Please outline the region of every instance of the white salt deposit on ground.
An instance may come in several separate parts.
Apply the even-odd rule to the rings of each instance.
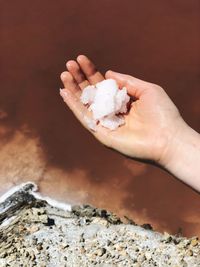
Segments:
[[[117,129],[121,125],[125,124],[125,120],[122,114],[127,112],[127,105],[130,100],[130,98],[127,93],[127,90],[124,86],[121,90],[118,86],[115,80],[111,79],[107,79],[100,82],[95,85],[90,85],[85,88],[82,93],[80,99],[83,104],[88,106],[88,108],[92,113],[93,118],[86,122],[93,131],[98,123],[106,128],[113,130]]]
[[[37,192],[32,192],[32,195],[37,199],[44,200],[50,205],[54,207],[58,208],[62,210],[69,211],[71,211],[71,205],[66,203],[61,202],[46,196],[44,196]]]
[[[71,211],[71,205],[66,203],[63,203],[52,198],[41,195],[38,191],[38,186],[33,182],[28,181],[28,182],[23,183],[19,185],[13,187],[7,192],[0,197],[0,204],[2,203],[8,198],[16,192],[22,190],[24,186],[29,185],[27,184],[32,184],[33,186],[33,188],[31,190],[32,195],[37,199],[44,200],[50,205],[57,208],[67,211]],[[4,211],[0,209],[0,212],[2,212]]]
[[[0,204],[2,203],[8,198],[16,192],[23,188],[25,186],[30,183],[33,185],[32,191],[35,192],[38,190],[38,186],[33,182],[26,182],[24,183],[23,183],[19,185],[17,185],[13,187],[4,194],[1,196],[0,197]]]

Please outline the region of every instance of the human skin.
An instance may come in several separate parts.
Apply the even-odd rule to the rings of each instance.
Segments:
[[[91,130],[88,126],[87,119],[91,117],[91,113],[88,110],[80,101],[81,92],[87,85],[96,83],[101,81],[105,78],[96,68],[92,61],[84,55],[79,55],[76,60],[69,60],[66,64],[67,70],[61,74],[61,79],[64,85],[64,89],[62,89],[60,93],[66,103],[71,110],[84,127],[93,134],[96,139],[106,146],[132,158],[144,161],[150,161],[165,169],[183,182],[200,192],[200,135],[186,124],[181,116],[177,108],[165,92],[163,88],[155,84],[144,81],[128,75],[115,72],[110,70],[106,72],[105,77],[107,79],[111,78],[116,80],[120,88],[126,87],[129,95],[133,97],[134,101],[131,104],[128,114],[124,115],[126,123],[114,131],[110,130],[98,125],[96,131]]]

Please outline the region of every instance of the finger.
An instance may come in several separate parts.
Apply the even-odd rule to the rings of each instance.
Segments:
[[[64,101],[68,106],[72,112],[73,112],[77,119],[81,122],[83,126],[89,130],[90,130],[88,127],[87,121],[90,119],[91,115],[86,107],[80,102],[79,97],[78,97],[74,94],[68,89],[60,89],[60,94],[62,97]]]
[[[105,75],[106,79],[112,78],[110,79],[115,79],[120,87],[126,87],[128,91],[129,94],[138,98],[142,95],[145,90],[149,87],[150,83],[141,80],[129,75],[123,74],[109,70],[110,71],[107,71]]]
[[[70,91],[78,96],[79,95],[80,97],[81,92],[80,88],[77,83],[74,79],[70,72],[64,71],[66,72],[61,73],[61,76],[60,76],[65,88],[70,90]]]
[[[74,78],[74,79],[82,90],[83,89],[87,86],[90,84],[89,83],[77,62],[73,60],[71,60],[66,63],[67,68]]]
[[[95,66],[91,60],[87,57],[83,55],[79,55],[77,58],[77,62],[78,62],[81,68],[87,79],[91,84],[95,84],[103,80],[104,80],[104,78],[102,74],[98,71],[97,70]]]

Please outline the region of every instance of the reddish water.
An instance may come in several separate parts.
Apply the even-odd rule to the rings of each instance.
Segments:
[[[42,192],[62,200],[73,202],[86,202],[113,210],[121,215],[126,214],[139,223],[149,222],[157,229],[176,233],[181,227],[184,235],[200,235],[200,196],[196,193],[158,168],[133,161],[105,148],[96,142],[79,124],[68,110],[59,96],[58,89],[61,85],[59,79],[60,72],[64,70],[66,60],[76,57],[79,53],[85,53],[94,60],[102,72],[111,69],[130,74],[162,85],[177,105],[188,123],[198,131],[200,127],[199,117],[200,113],[199,97],[200,77],[200,56],[199,52],[200,42],[200,5],[198,0],[152,1],[111,1],[50,1],[23,1],[17,2],[3,1],[0,8],[1,16],[0,25],[1,41],[0,58],[1,68],[0,111],[0,166],[0,194],[19,181],[32,180],[37,181]]]

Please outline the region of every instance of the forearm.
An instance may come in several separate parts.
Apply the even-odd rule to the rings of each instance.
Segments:
[[[164,168],[166,169],[182,181],[190,186],[196,190],[200,192],[200,135],[184,122],[183,123],[179,130],[176,134],[171,140],[167,150],[163,164]]]

